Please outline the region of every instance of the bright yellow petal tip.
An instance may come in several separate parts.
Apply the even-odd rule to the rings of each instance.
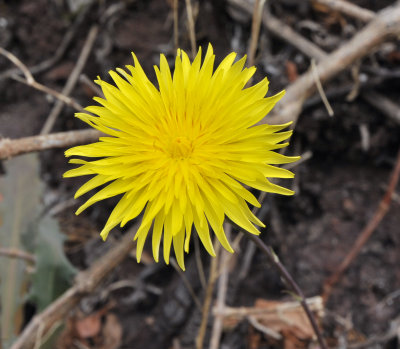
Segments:
[[[115,84],[110,84],[98,78],[96,82],[102,89],[105,98],[94,98],[100,105],[85,108],[88,113],[76,113],[77,117],[107,135],[95,143],[71,148],[65,152],[66,157],[75,156],[98,158],[91,161],[76,159],[69,161],[82,166],[65,172],[64,177],[95,175],[77,191],[76,198],[100,186],[104,187],[91,197],[78,209],[77,214],[96,202],[118,195],[123,195],[111,214],[101,234],[104,241],[115,226],[124,225],[144,212],[141,225],[135,236],[137,243],[137,257],[139,262],[146,239],[151,231],[154,260],[159,261],[160,244],[162,239],[164,261],[168,263],[172,246],[178,265],[184,270],[184,252],[188,252],[191,231],[194,226],[203,245],[211,255],[215,255],[210,232],[210,226],[224,248],[233,253],[222,226],[226,216],[243,229],[255,234],[260,234],[253,224],[265,227],[249,209],[248,204],[260,207],[258,201],[245,185],[259,190],[291,196],[294,192],[272,183],[267,178],[293,178],[292,172],[273,166],[296,161],[299,157],[287,157],[274,151],[287,145],[286,140],[291,136],[291,131],[282,131],[290,125],[257,125],[284,95],[283,91],[271,97],[266,97],[269,82],[266,78],[252,87],[244,87],[255,72],[255,67],[245,68],[245,57],[235,62],[236,53],[229,54],[214,71],[213,47],[209,45],[203,60],[201,48],[192,63],[184,50],[178,49],[173,74],[164,55],[160,55],[160,66],[155,68],[158,86],[154,86],[146,76],[136,56],[132,53],[135,65],[109,72]]]

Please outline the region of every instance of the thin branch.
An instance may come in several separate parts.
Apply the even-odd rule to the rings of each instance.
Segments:
[[[66,104],[79,111],[83,111],[83,107],[79,105],[76,101],[56,91],[37,82],[33,77],[31,73],[27,67],[14,55],[10,52],[0,47],[0,54],[7,58],[13,63],[24,73],[25,79],[17,75],[11,75],[10,78],[23,83],[47,94],[51,95]]]
[[[248,317],[251,316],[258,318],[266,317],[272,314],[278,313],[282,313],[295,310],[299,307],[299,302],[295,301],[286,301],[272,307],[233,307],[225,306],[221,313],[218,309],[214,308],[214,315],[218,315],[229,318],[235,319],[239,321]],[[306,298],[306,302],[311,311],[317,313],[320,317],[324,313],[323,302],[320,296]]]
[[[315,62],[315,59],[311,59],[311,67],[317,88],[323,103],[327,111],[329,116],[334,116],[334,112],[327,98],[320,80],[319,77],[318,69]]]
[[[27,252],[13,248],[5,248],[0,246],[0,257],[2,256],[11,258],[15,258],[24,260],[30,263],[36,263],[36,259],[35,256]]]
[[[220,270],[218,284],[218,290],[216,304],[216,310],[222,312],[225,306],[226,301],[226,297],[228,285],[229,276],[228,267],[228,263],[230,259],[230,254],[227,250],[222,250],[220,258]],[[212,349],[216,349],[220,348],[220,340],[223,327],[223,317],[216,315],[214,318],[209,348]],[[225,232],[228,239],[229,240],[231,236],[231,232],[232,228],[231,224],[227,223],[225,225]]]
[[[301,158],[295,162],[293,163],[286,164],[282,166],[283,168],[291,170],[292,169],[307,161],[312,158],[313,154],[312,151],[309,150],[301,154]]]
[[[179,47],[179,36],[178,19],[179,21],[178,14],[178,0],[173,0],[173,5],[172,3],[173,9],[173,31],[174,47],[176,51]]]
[[[342,276],[349,267],[373,233],[388,211],[392,200],[392,196],[399,180],[400,172],[400,149],[399,149],[395,166],[391,175],[388,187],[374,215],[361,232],[351,249],[337,269],[324,283],[323,290],[323,298],[325,302],[327,301],[332,292],[333,287],[338,283]]]
[[[313,3],[320,4],[324,5],[332,9],[343,13],[349,16],[360,20],[363,22],[368,22],[374,18],[375,14],[374,12],[367,9],[362,8],[348,1],[338,0],[312,0]]]
[[[326,56],[326,53],[316,45],[299,34],[281,20],[277,18],[267,11],[264,11],[262,19],[262,23],[265,28],[274,35],[280,38],[289,43],[303,53],[309,57],[313,57],[318,61],[322,59]],[[242,2],[242,0],[228,0],[233,1]],[[247,11],[251,10],[247,7]],[[245,9],[244,4],[242,8]]]
[[[200,245],[199,238],[196,233],[194,237],[194,244],[195,258],[196,264],[198,271],[200,282],[202,286],[203,290],[207,289],[206,288],[206,283],[207,285],[204,269],[203,263],[201,257],[201,250]]]
[[[98,141],[99,137],[103,135],[102,133],[96,130],[88,129],[90,130],[81,130],[55,133],[48,135],[43,135],[28,137],[17,139],[10,139],[6,138],[0,140],[0,159],[8,159],[14,156],[32,152],[45,150],[55,148],[63,148]]]
[[[257,49],[259,36],[262,13],[265,3],[266,0],[256,0],[254,4],[253,14],[252,21],[252,27],[249,47],[248,50],[248,65],[253,67],[255,59],[255,54]]]
[[[86,295],[94,291],[103,279],[131,253],[135,245],[132,240],[132,236],[138,230],[138,225],[135,225],[115,246],[98,260],[88,269],[79,273],[76,278],[74,286],[69,289],[42,312],[36,315],[30,322],[10,349],[29,349],[33,348],[38,338],[43,338],[57,321],[65,319],[68,314],[78,303]]]
[[[282,263],[280,261],[276,254],[272,251],[271,247],[267,246],[259,237],[248,232],[244,231],[244,234],[256,244],[263,253],[267,256],[270,261],[277,269],[287,284],[289,286],[299,299],[300,302],[306,314],[317,337],[319,344],[322,349],[327,349],[327,346],[314,317],[306,301],[304,294]]]
[[[66,96],[59,92],[35,81],[31,84],[27,81],[19,76],[15,75],[14,75],[9,78],[25,84],[35,89],[50,95],[54,97],[65,104],[69,106],[77,111],[82,112],[84,111],[83,107],[73,99],[67,96]]]
[[[24,75],[27,83],[31,85],[35,82],[35,80],[33,76],[25,64],[14,55],[10,52],[1,47],[0,48],[0,54],[4,56],[11,61],[14,65],[18,67]]]
[[[195,57],[197,49],[196,48],[196,43],[195,28],[193,10],[191,2],[191,0],[186,0],[186,6],[188,21],[189,32],[191,47],[191,53],[192,59]]]
[[[172,266],[178,274],[191,296],[199,311],[201,311],[202,308],[201,303],[196,295],[196,294],[188,279],[185,274],[178,265],[174,258],[170,258],[170,262]]]
[[[104,98],[104,95],[102,91],[87,75],[83,74],[81,74],[79,78],[79,81],[90,89],[96,95]]]
[[[97,25],[93,25],[90,30],[85,41],[82,49],[75,66],[68,78],[65,86],[62,91],[62,95],[68,96],[70,95],[77,82],[91,52],[99,31],[99,27]],[[40,133],[40,134],[44,135],[49,133],[53,127],[55,122],[63,107],[63,103],[60,100],[55,103]]]
[[[253,257],[255,253],[256,247],[252,241],[248,241],[241,265],[238,271],[237,276],[237,283],[241,283],[247,275],[250,268]],[[291,169],[310,159],[312,156],[312,151],[308,151],[302,154],[301,155],[301,159],[293,163],[283,165],[282,167],[286,169]],[[257,201],[262,205],[264,201],[266,196],[266,192],[261,191]],[[253,206],[252,213],[256,215],[260,208]],[[238,234],[239,243],[241,238],[244,234]],[[233,258],[232,254],[229,258]]]
[[[220,244],[217,242],[215,250],[216,256],[211,258],[210,269],[207,287],[206,290],[205,299],[203,305],[201,322],[196,340],[196,349],[203,349],[204,338],[206,333],[207,326],[209,315],[212,298],[214,289],[215,283],[218,277],[218,261],[220,249]]]

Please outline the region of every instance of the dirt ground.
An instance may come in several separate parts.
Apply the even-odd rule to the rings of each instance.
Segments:
[[[294,168],[296,179],[291,183],[297,194],[292,197],[267,196],[260,215],[267,226],[260,236],[271,246],[308,297],[321,295],[324,282],[345,258],[354,242],[376,211],[387,188],[400,144],[400,124],[372,106],[360,96],[349,102],[348,92],[340,92],[341,87],[355,84],[351,72],[347,70],[324,86],[335,115],[330,118],[318,95],[307,101],[295,129],[288,152],[292,154],[312,153],[311,158]],[[133,258],[128,258],[109,275],[95,293],[83,299],[71,313],[55,348],[194,348],[202,316],[180,275],[170,265],[146,263],[138,265]],[[397,187],[387,214],[333,290],[325,307],[321,322],[324,336],[331,347],[399,348],[399,337],[389,334],[400,330],[400,195]],[[98,75],[107,80],[107,71],[131,63],[130,51],[134,51],[149,76],[154,79],[153,65],[158,63],[160,52],[164,52],[172,64],[174,55],[172,1],[162,0],[115,1],[122,5],[106,22],[103,15],[112,3],[104,0],[90,6],[63,55],[47,69],[33,75],[40,83],[61,91],[76,62],[90,27],[96,23],[100,24],[99,34],[83,72],[91,81]],[[80,13],[71,7],[73,1],[49,0],[0,1],[0,45],[18,57],[29,68],[53,56]],[[305,1],[275,0],[268,4],[273,14],[329,53],[364,25],[359,21]],[[116,201],[109,200],[96,205],[78,217],[73,214],[80,201],[70,205],[56,215],[66,237],[64,252],[77,269],[86,269],[121,237],[117,232],[104,244],[97,235]],[[54,102],[42,93],[9,78],[1,78],[0,83],[0,137],[16,138],[39,134]],[[195,1],[197,43],[204,46],[211,41],[219,60],[234,49],[241,55],[246,53],[251,30],[251,17],[231,10],[227,1]],[[236,273],[230,273],[226,304],[233,307],[254,306],[256,300],[294,301],[278,273],[257,250],[243,279],[236,280]],[[272,93],[283,89],[294,79],[309,68],[310,60],[290,45],[262,29],[259,49],[256,58],[256,82],[267,74]],[[400,83],[400,45],[393,40],[358,63],[359,75],[382,79],[374,89],[398,103]],[[283,332],[286,339],[274,340],[245,319],[223,333],[220,348],[316,348],[316,342],[289,332]],[[84,179],[62,179],[62,175],[69,167],[61,149],[40,152],[41,178],[45,185],[43,197],[55,205],[71,198]],[[187,258],[186,277],[201,303],[205,297],[193,251]],[[84,124],[73,117],[73,109],[64,107],[51,132],[84,129]],[[190,50],[184,1],[179,1],[179,41],[182,48]],[[82,105],[90,105],[94,92],[85,84],[79,81],[71,95]],[[392,1],[357,0],[352,2],[375,12],[389,5]],[[237,268],[241,268],[248,246],[244,238],[235,260]],[[25,304],[25,324],[35,314],[35,305]],[[0,57],[0,74],[13,66],[5,58]],[[126,280],[134,282],[134,286],[112,288],[115,283]],[[209,256],[202,250],[201,257],[207,272],[210,262]],[[210,314],[205,343],[207,349],[213,318]],[[394,75],[381,77],[377,72],[385,69]],[[81,327],[88,326],[89,335]]]

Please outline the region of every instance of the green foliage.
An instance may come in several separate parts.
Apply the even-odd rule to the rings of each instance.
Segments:
[[[0,176],[0,244],[3,249],[26,251],[33,253],[36,259],[33,273],[28,273],[29,262],[23,260],[4,256],[0,256],[1,325],[1,340],[0,347],[8,348],[15,339],[18,334],[23,321],[23,311],[22,307],[29,290],[29,299],[36,304],[38,311],[42,310],[68,288],[76,271],[66,258],[63,249],[64,236],[60,230],[57,220],[47,216],[40,218],[43,208],[41,197],[43,192],[43,186],[39,177],[39,168],[40,164],[36,154],[29,154],[8,160],[4,163],[6,172],[5,176]]]
[[[29,299],[36,304],[38,311],[42,310],[55,299],[63,293],[71,285],[71,281],[76,273],[76,269],[72,266],[65,256],[63,249],[64,236],[61,232],[57,221],[50,217],[46,216],[39,221],[37,241],[35,251],[36,261],[36,270],[32,277]]]
[[[40,206],[41,184],[38,176],[39,172],[39,163],[36,154],[29,154],[9,160],[5,163],[6,175],[0,178],[0,193],[2,197],[0,204],[0,244],[4,249],[29,251],[33,246],[35,236],[32,230],[33,224],[39,213]],[[4,347],[8,347],[17,334],[22,323],[22,308],[23,298],[28,285],[28,275],[26,271],[27,262],[20,259],[5,257],[0,257],[0,274],[1,282],[0,286],[1,296],[1,335]]]

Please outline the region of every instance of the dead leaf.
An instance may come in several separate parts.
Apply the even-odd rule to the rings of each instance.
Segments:
[[[281,334],[284,340],[284,348],[287,349],[307,347],[307,342],[311,341],[314,337],[314,331],[301,305],[297,302],[297,306],[293,306],[293,302],[267,301],[268,300],[258,299],[255,304],[255,308],[263,308],[274,311],[264,316],[257,316],[258,321],[263,325],[271,330]]]
[[[65,324],[64,328],[62,332],[58,338],[55,348],[60,349],[66,349],[73,348],[73,342],[77,336],[75,325],[75,318],[72,316],[68,316],[65,320]]]
[[[299,302],[291,301],[271,301],[262,299],[258,299],[255,303],[254,307],[244,307],[236,308],[226,307],[221,314],[224,316],[224,326],[228,326],[231,328],[236,325],[240,320],[248,319],[250,323],[255,329],[264,334],[266,338],[275,340],[283,340],[284,349],[301,348],[306,348],[310,341],[315,340],[315,335],[312,327],[302,307]],[[323,307],[322,298],[318,296],[307,300],[310,309],[315,315],[318,322],[323,317]]]
[[[96,312],[86,317],[81,319],[77,319],[75,323],[75,326],[79,337],[83,339],[94,337],[98,335],[100,331],[101,327],[101,318],[103,314],[99,312]]]
[[[298,72],[297,65],[293,62],[288,60],[287,62],[286,60],[286,70],[289,82],[294,82],[298,77]]]
[[[103,345],[99,349],[117,349],[121,346],[122,334],[123,334],[122,327],[119,321],[117,316],[109,312],[106,317],[105,323],[102,332],[104,340]]]
[[[249,331],[247,338],[247,345],[249,349],[257,349],[260,347],[261,337],[262,336],[259,331],[257,331],[251,327],[250,326]]]

